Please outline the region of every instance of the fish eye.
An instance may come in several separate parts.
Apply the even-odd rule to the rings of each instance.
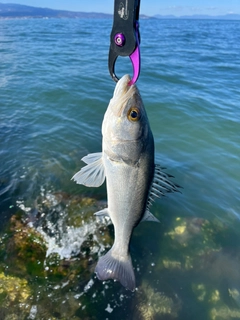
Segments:
[[[139,109],[134,107],[135,108],[131,108],[128,113],[128,119],[132,121],[138,121],[140,119],[141,113],[140,115],[140,111]]]

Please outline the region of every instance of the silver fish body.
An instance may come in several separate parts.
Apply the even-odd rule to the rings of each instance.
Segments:
[[[130,78],[127,74],[121,78],[117,84],[112,98],[106,111],[102,125],[102,153],[91,154],[81,159],[88,164],[72,177],[77,183],[92,187],[99,187],[106,179],[108,203],[108,208],[102,210],[95,215],[108,215],[113,223],[115,237],[113,246],[106,254],[99,259],[95,271],[100,280],[114,279],[120,281],[123,286],[133,291],[135,288],[135,278],[129,251],[129,245],[133,230],[141,220],[146,220],[159,221],[149,212],[149,207],[154,198],[163,195],[167,192],[177,191],[178,187],[168,180],[168,175],[162,171],[160,167],[154,164],[154,141],[145,109],[139,92],[136,85],[128,86]]]

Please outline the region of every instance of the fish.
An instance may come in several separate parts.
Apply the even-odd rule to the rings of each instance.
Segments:
[[[154,140],[145,108],[139,91],[136,85],[129,85],[130,75],[124,75],[117,83],[111,100],[105,113],[102,125],[102,152],[92,153],[82,158],[82,161],[87,164],[71,178],[77,183],[89,187],[98,187],[102,185],[106,178],[107,198],[108,207],[101,210],[95,213],[96,216],[109,216],[114,227],[114,242],[112,248],[104,255],[99,258],[95,270],[97,277],[102,281],[110,279],[117,280],[127,289],[134,291],[136,287],[135,276],[129,249],[130,242],[134,228],[142,221],[159,221],[150,211],[150,207],[155,198],[163,196],[170,192],[177,192],[180,188],[170,180],[171,176],[164,172],[162,167],[154,162]]]

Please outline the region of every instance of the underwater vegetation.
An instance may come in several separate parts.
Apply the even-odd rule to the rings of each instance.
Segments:
[[[135,230],[132,243],[133,249],[133,264],[135,269],[138,289],[134,293],[127,291],[117,282],[111,281],[101,282],[95,277],[94,270],[98,257],[113,244],[113,228],[106,219],[100,220],[93,216],[94,212],[103,208],[107,204],[94,198],[71,195],[64,192],[42,194],[38,200],[34,209],[25,207],[23,202],[18,201],[14,214],[0,236],[0,319],[6,320],[11,319],[111,319],[121,316],[121,319],[138,319],[142,320],[163,319],[200,319],[219,320],[240,318],[240,289],[238,282],[240,275],[240,252],[238,246],[228,248],[235,240],[235,236],[224,223],[216,219],[211,221],[194,217],[172,217],[167,223],[157,224],[143,223]],[[143,242],[151,227],[154,244]]]

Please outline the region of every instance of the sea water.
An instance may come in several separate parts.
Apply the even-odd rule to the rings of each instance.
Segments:
[[[58,315],[57,319],[64,319],[63,315],[75,319],[95,319],[91,312],[93,304],[98,310],[100,319],[113,319],[120,316],[124,307],[123,319],[157,319],[158,315],[163,319],[239,319],[240,274],[239,270],[240,250],[240,162],[240,21],[185,20],[163,20],[151,19],[140,21],[141,45],[141,74],[137,83],[145,105],[155,140],[155,159],[173,176],[176,183],[182,186],[181,192],[156,201],[152,210],[162,224],[144,223],[134,230],[131,247],[139,294],[130,294],[114,282],[99,283],[93,273],[88,286],[71,297],[74,301],[85,297],[74,310],[69,307],[66,315],[62,310]],[[108,72],[109,38],[112,24],[112,20],[58,19],[0,20],[0,203],[1,231],[5,228],[13,214],[20,208],[28,212],[34,208],[41,211],[42,201],[48,201],[50,207],[56,208],[54,194],[58,192],[72,197],[79,194],[106,202],[105,186],[94,189],[77,185],[69,179],[83,166],[81,158],[89,153],[101,151],[101,123],[115,86]],[[49,252],[60,252],[61,259],[69,259],[81,248],[77,244],[79,230],[63,228],[61,222],[66,213],[65,208],[59,208],[59,216],[48,222],[53,233],[58,231],[58,241],[49,241]],[[116,74],[120,77],[126,73],[132,74],[132,67],[129,59],[119,57],[116,66]],[[55,303],[63,304],[72,293],[59,290]],[[29,315],[31,319],[37,318],[38,303],[36,298]],[[49,238],[39,222],[37,228]],[[75,251],[70,248],[73,241]],[[107,293],[110,286],[112,295]],[[90,230],[95,228],[91,223]]]

